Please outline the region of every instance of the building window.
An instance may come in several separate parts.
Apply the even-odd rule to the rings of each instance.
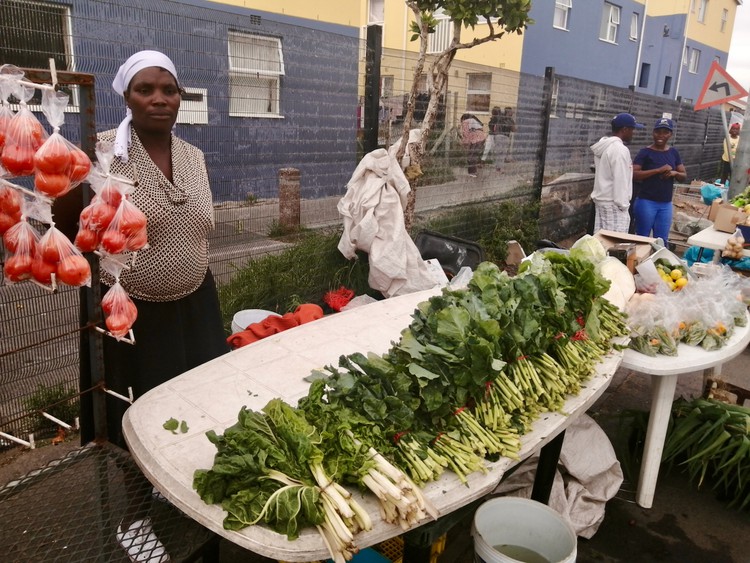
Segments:
[[[380,96],[383,98],[387,98],[393,96],[394,84],[394,75],[382,75],[381,78],[381,85]]]
[[[568,24],[570,12],[572,8],[572,0],[556,0],[555,5],[555,9],[553,23],[553,27],[564,30],[568,30]]]
[[[665,76],[663,90],[663,95],[669,95],[671,90],[672,78],[671,76]]]
[[[74,71],[72,38],[69,8],[61,5],[15,0],[2,0],[0,4],[0,27],[3,31],[3,36],[0,42],[0,64],[5,63],[23,68],[50,69],[49,58],[54,59],[56,71]],[[41,97],[38,90],[30,104],[40,103]],[[75,93],[71,98],[71,105],[77,105]],[[72,91],[65,88],[69,95]]]
[[[467,74],[467,111],[480,112],[490,112],[491,85],[492,75],[489,73],[483,73],[481,74]]]
[[[229,31],[228,41],[229,59],[229,115],[237,117],[280,117],[280,86],[281,78],[284,74],[284,65],[281,41],[277,38]]]
[[[435,11],[434,15],[437,21],[435,31],[429,35],[427,52],[428,54],[441,53],[449,47],[453,38],[453,23],[449,16],[444,13],[442,9]]]
[[[708,5],[708,0],[700,0],[700,6],[698,12],[697,21],[701,23],[705,23],[705,21]]]
[[[650,70],[650,63],[642,63],[641,67],[639,80],[638,87],[641,88],[647,88],[648,86]]]
[[[722,11],[720,27],[720,32],[724,33],[725,32],[728,20],[728,11],[727,9],[723,9]]]
[[[693,48],[690,53],[689,62],[689,73],[697,73],[699,68],[701,51],[697,49]]]
[[[637,41],[639,32],[639,14],[634,12],[631,17],[629,39],[633,41]]]
[[[605,1],[604,6],[600,30],[600,39],[612,43],[616,43],[617,39],[617,33],[620,22],[620,7]]]
[[[368,21],[368,25],[375,25],[384,23],[384,0],[369,0]]]
[[[690,48],[686,45],[684,48],[683,52],[682,63],[683,66],[687,66],[689,60],[689,56]]]

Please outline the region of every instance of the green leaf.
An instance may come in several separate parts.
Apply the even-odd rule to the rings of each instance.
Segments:
[[[166,421],[163,425],[163,429],[170,431],[174,434],[178,433],[176,432],[179,426],[179,422],[178,420],[174,418],[170,418],[170,419]]]

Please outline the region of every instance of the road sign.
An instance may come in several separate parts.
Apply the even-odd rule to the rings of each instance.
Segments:
[[[748,92],[743,88],[715,61],[713,61],[699,97],[694,107],[695,111],[727,102],[747,96]]]

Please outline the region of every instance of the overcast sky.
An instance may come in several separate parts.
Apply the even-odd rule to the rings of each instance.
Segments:
[[[737,9],[734,27],[727,65],[726,69],[730,76],[736,80],[745,90],[750,90],[750,0],[744,0],[742,4]]]

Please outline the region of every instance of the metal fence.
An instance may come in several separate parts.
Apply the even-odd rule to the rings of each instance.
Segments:
[[[119,64],[132,53],[143,48],[161,49],[173,58],[189,95],[175,133],[205,151],[216,207],[216,229],[211,240],[211,267],[219,283],[226,283],[239,267],[288,246],[272,237],[279,223],[278,173],[291,167],[300,171],[300,226],[309,229],[340,224],[336,206],[363,151],[365,112],[378,111],[377,140],[386,148],[398,139],[404,127],[405,97],[411,86],[414,55],[398,51],[375,53],[381,79],[379,101],[374,109],[365,103],[367,45],[356,29],[320,24],[300,25],[297,20],[218,5],[212,8],[155,0],[143,6],[132,0],[114,3],[72,0],[69,4],[4,2],[0,9],[26,10],[22,27],[4,15],[0,22],[4,43],[0,55],[19,58],[0,61],[26,67],[54,55],[66,69],[96,75],[96,129],[112,129],[124,114],[123,102],[108,88]],[[631,152],[650,143],[650,124],[667,111],[678,122],[673,143],[681,150],[690,178],[713,179],[721,151],[721,121],[719,111],[694,112],[689,105],[563,76],[529,76],[501,69],[454,62],[447,90],[442,94],[439,124],[430,143],[426,174],[417,189],[417,215],[428,216],[433,212],[507,200],[540,198],[543,186],[565,178],[590,178],[593,159],[588,146],[609,132],[609,119],[620,111],[632,111],[648,128],[634,137]],[[53,295],[31,284],[0,285],[0,431],[25,438],[32,431],[48,437],[56,425],[38,415],[43,407],[62,401],[47,412],[57,412],[68,403],[61,400],[78,393],[78,291],[64,288]],[[265,115],[239,115],[228,48],[236,34],[279,39],[285,69],[277,77],[278,98],[269,97]],[[516,127],[503,162],[495,162],[491,152],[475,178],[469,176],[458,134],[460,115],[470,111],[486,125],[494,106],[513,108]],[[70,41],[39,43],[31,32],[37,15],[67,15]],[[580,221],[568,228],[565,215],[588,215],[588,208],[579,201],[543,217],[556,234],[580,232]],[[61,133],[79,142],[80,122],[75,93]],[[470,225],[460,225],[457,213],[453,234],[475,239]],[[425,80],[416,110],[419,120],[428,99]],[[0,447],[13,445],[0,437]]]

